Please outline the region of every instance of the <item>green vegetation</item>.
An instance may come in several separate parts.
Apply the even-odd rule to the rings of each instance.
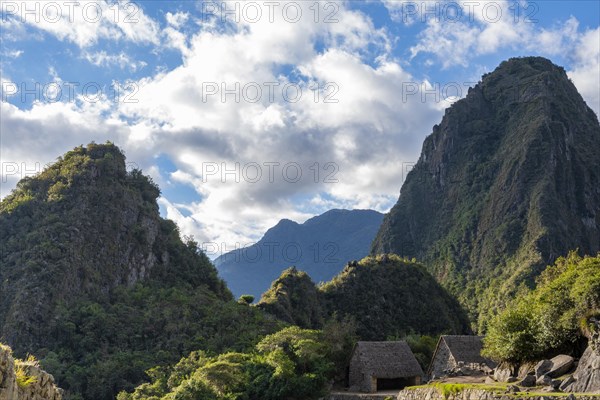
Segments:
[[[36,377],[27,375],[27,374],[26,370],[24,366],[19,364],[17,360],[15,363],[15,369],[16,379],[17,385],[21,388],[25,388],[38,381],[37,380]]]
[[[515,363],[546,358],[561,352],[568,352],[577,347],[577,342],[582,339],[582,321],[587,321],[588,316],[595,315],[600,307],[600,257],[581,257],[572,251],[568,256],[559,258],[553,266],[549,266],[539,277],[535,289],[517,299],[491,322],[485,341],[484,354],[496,360]]]
[[[434,388],[442,395],[444,399],[451,399],[463,392],[468,391],[481,391],[494,393],[503,398],[512,398],[516,399],[533,398],[538,398],[542,397],[546,399],[559,398],[565,398],[574,395],[578,397],[582,396],[594,398],[600,398],[600,394],[577,393],[548,392],[531,390],[524,392],[507,393],[507,387],[513,384],[507,383],[496,383],[492,384],[476,383],[451,383],[436,382],[426,385],[413,386],[405,388],[407,390],[420,390]]]
[[[254,302],[255,298],[253,295],[241,295],[239,299],[238,300],[239,303],[244,304],[250,305],[251,304]]]
[[[406,338],[416,351],[423,366],[428,362],[436,343],[435,338],[421,335],[457,334],[469,332],[467,317],[457,301],[435,282],[422,265],[391,254],[365,258],[358,262],[350,262],[344,270],[330,281],[317,287],[306,273],[292,268],[285,270],[262,297],[257,306],[286,322],[305,328],[321,328],[325,322],[333,319],[351,321],[355,324],[359,340],[384,340],[396,338]]]
[[[40,366],[37,360],[33,355],[28,355],[25,360],[15,359],[14,361],[14,365],[16,380],[17,385],[22,389],[26,388],[33,384],[37,382],[37,378],[28,374],[27,369],[27,365]],[[5,349],[8,348],[5,346],[1,346]]]
[[[452,334],[461,334],[469,331],[468,320],[459,303],[439,285],[421,264],[391,254],[374,257],[367,257],[360,261],[348,264],[340,274],[319,288],[322,306],[326,316],[336,315],[342,318],[353,318],[357,324],[357,334],[363,340],[385,340],[391,337],[401,338],[411,334],[437,335],[445,333]]]
[[[263,294],[257,306],[262,309],[283,321],[305,328],[318,328],[322,326],[323,322],[323,311],[320,304],[320,298],[314,283],[306,272],[298,271],[294,266],[282,272],[278,279],[273,282],[270,289]]]
[[[434,353],[439,339],[439,335],[437,336],[410,334],[404,337],[398,338],[399,339],[405,340],[413,352],[423,371],[427,371],[428,369]],[[388,340],[394,340],[397,338],[388,338]]]
[[[327,331],[305,330],[295,327],[290,327],[267,336],[259,342],[253,350],[245,353],[226,353],[211,358],[202,352],[193,352],[171,368],[155,368],[148,371],[152,382],[140,386],[132,393],[120,393],[117,400],[203,400],[256,399],[267,400],[316,399],[326,395],[328,382],[335,374],[335,360],[341,356],[335,342],[340,338],[333,336],[329,336]]]
[[[494,392],[498,392],[506,390],[506,385],[500,384],[496,385],[478,384],[447,383],[434,383],[432,386],[436,388],[445,400],[452,398],[466,390],[482,390]]]

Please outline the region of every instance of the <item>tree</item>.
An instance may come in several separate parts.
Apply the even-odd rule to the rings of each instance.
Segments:
[[[255,299],[256,298],[252,295],[244,294],[243,296],[242,294],[238,300],[238,303],[243,304],[249,305],[253,303]]]

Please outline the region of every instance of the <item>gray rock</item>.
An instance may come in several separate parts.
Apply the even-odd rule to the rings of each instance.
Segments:
[[[573,383],[575,382],[575,379],[572,377],[574,376],[569,376],[563,381],[559,387],[560,390],[564,392],[568,390],[564,390],[567,388]]]
[[[600,348],[597,353],[590,345],[584,353],[579,362],[578,366],[572,377],[574,381],[568,385],[564,385],[564,391],[589,393],[600,392]]]
[[[550,360],[552,364],[550,369],[545,374],[552,378],[557,378],[567,373],[572,369],[574,362],[574,358],[570,356],[566,355],[558,355]]]
[[[534,375],[526,375],[518,384],[519,386],[526,387],[531,387],[535,386],[536,382],[536,379]]]
[[[511,393],[516,393],[520,392],[520,388],[519,387],[514,385],[510,385],[509,387],[508,385],[506,392]]]
[[[543,375],[536,379],[536,385],[541,386],[551,386],[552,384],[552,378],[551,378],[547,375]]]
[[[562,380],[554,379],[556,380],[552,380],[551,385],[555,390],[558,390],[562,382]]]
[[[506,363],[500,363],[502,364],[498,365],[494,371],[493,378],[498,382],[508,382],[509,378],[514,376],[513,374],[513,370],[512,366]]]
[[[534,368],[536,379],[538,379],[544,375],[550,370],[552,366],[552,362],[549,360],[542,360]]]
[[[517,377],[520,379],[524,379],[527,375],[531,375],[535,374],[535,368],[536,364],[531,362],[528,362],[521,364],[518,370]]]

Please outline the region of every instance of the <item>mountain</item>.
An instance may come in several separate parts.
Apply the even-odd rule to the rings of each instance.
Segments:
[[[60,387],[66,390],[67,398],[113,399],[118,391],[131,389],[146,379],[145,370],[158,364],[173,362],[193,350],[202,349],[216,352],[231,349],[242,350],[255,344],[256,335],[270,333],[273,323],[263,319],[260,311],[237,303],[209,260],[192,240],[182,241],[175,223],[160,217],[156,200],[160,193],[158,187],[138,170],[126,171],[124,154],[112,143],[101,145],[93,144],[70,151],[38,175],[21,180],[14,191],[0,202],[0,339],[10,345],[19,357],[29,353],[38,356],[43,367],[55,376]]]
[[[600,250],[600,127],[597,116],[586,104],[563,69],[540,57],[512,58],[487,75],[460,100],[447,109],[441,122],[425,140],[420,158],[403,185],[398,202],[386,216],[372,247],[372,254],[393,252],[422,261],[435,277],[467,306],[474,321],[479,319],[479,329],[484,329],[487,315],[499,308],[523,285],[532,286],[535,277],[558,257],[574,249],[586,254],[594,254]]]
[[[329,280],[341,270],[346,261],[361,258],[368,254],[370,245],[383,219],[383,215],[373,210],[341,210],[335,209],[312,218],[301,224],[285,219],[281,220],[277,225],[269,229],[259,241],[253,245],[224,254],[216,259],[215,263],[220,275],[226,282],[231,291],[237,296],[244,294],[252,294],[258,298],[287,267],[294,266],[308,273],[313,280],[318,282]]]
[[[317,288],[307,274],[294,268],[286,270],[263,295],[257,306],[287,322],[308,328],[318,328],[331,319],[350,320],[355,321],[358,337],[362,340],[385,340],[391,337],[400,337],[414,333],[432,335],[447,333],[460,334],[469,332],[469,323],[466,314],[455,298],[442,288],[426,270],[424,266],[392,254],[385,254],[348,263],[344,269],[330,281]]]
[[[305,328],[315,329],[323,326],[324,318],[323,310],[321,306],[321,300],[319,291],[315,284],[306,272],[297,270],[296,266],[284,271],[272,284],[270,288],[262,295],[256,306],[275,316],[282,321]]]

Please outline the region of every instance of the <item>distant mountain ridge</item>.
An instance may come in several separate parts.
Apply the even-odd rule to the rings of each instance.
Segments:
[[[347,261],[362,258],[368,254],[371,243],[383,219],[383,214],[372,210],[347,210],[333,209],[300,224],[285,218],[268,230],[258,242],[250,246],[227,253],[217,258],[214,262],[221,277],[226,281],[229,288],[236,296],[243,294],[252,294],[258,298],[287,267],[294,266],[308,273],[315,282],[327,281],[340,272]]]
[[[372,247],[372,254],[391,252],[418,259],[469,308],[472,319],[481,321],[515,293],[521,284],[532,285],[535,277],[558,257],[578,248],[582,254],[594,254],[600,250],[600,126],[596,115],[586,104],[564,70],[539,56],[506,60],[494,71],[483,76],[482,81],[469,91],[467,96],[447,109],[441,122],[425,140],[420,158],[403,185],[398,202],[386,216]]]

